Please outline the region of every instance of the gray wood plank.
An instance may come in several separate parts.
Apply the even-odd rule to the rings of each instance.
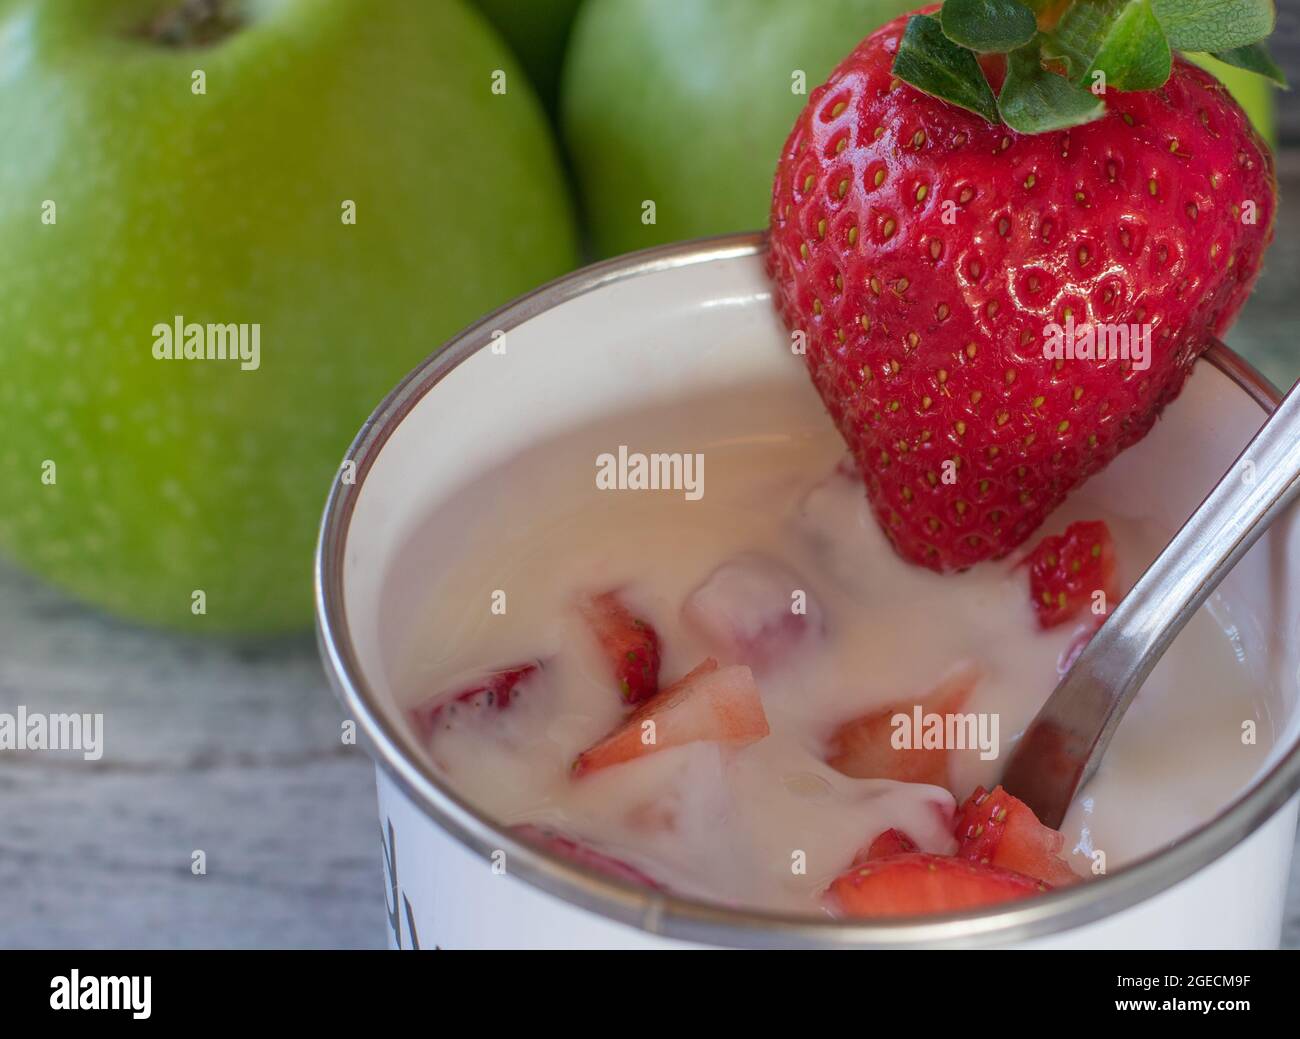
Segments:
[[[46,711],[103,712],[104,755],[92,763],[75,754],[5,752],[0,761],[0,947],[381,947],[384,942],[383,884],[372,764],[362,751],[340,744],[340,711],[327,690],[310,637],[262,647],[240,647],[144,631],[100,617],[7,566],[0,565],[0,710],[13,711],[20,703]],[[193,851],[205,851],[207,875],[191,873]]]

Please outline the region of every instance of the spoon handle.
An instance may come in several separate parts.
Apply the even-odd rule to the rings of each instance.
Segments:
[[[1058,829],[1074,795],[1094,774],[1116,729],[1139,688],[1180,630],[1275,518],[1300,492],[1300,392],[1294,386],[1210,493],[1119,604],[1076,659],[1014,749],[1003,779],[1004,787],[1027,803],[1045,824]]]

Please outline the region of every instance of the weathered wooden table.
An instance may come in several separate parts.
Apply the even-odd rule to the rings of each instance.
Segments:
[[[0,711],[14,711],[20,703],[46,711],[104,712],[107,751],[97,763],[45,753],[0,753],[0,947],[379,947],[385,940],[385,912],[372,765],[362,751],[339,744],[340,713],[321,673],[310,636],[254,649],[157,634],[105,619],[0,562]],[[1228,340],[1281,386],[1300,376],[1300,160],[1283,162],[1281,226],[1259,289]],[[1300,854],[1293,871],[1284,942],[1300,948]],[[206,874],[195,875],[191,868],[195,851],[206,853]]]

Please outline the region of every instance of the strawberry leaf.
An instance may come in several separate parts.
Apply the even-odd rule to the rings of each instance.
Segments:
[[[1033,12],[1017,0],[945,0],[940,12],[940,19],[943,32],[950,40],[973,51],[985,53],[1004,53],[1032,41],[1036,31],[1036,20]]]
[[[1045,55],[1066,59],[1072,82],[1082,86],[1129,91],[1149,90],[1161,86],[1171,74],[1172,58],[1169,44],[1148,0],[1100,0],[1092,3],[1075,3],[1064,15],[1054,30],[1045,37]]]
[[[1152,0],[1152,8],[1171,46],[1179,50],[1217,52],[1242,47],[1266,38],[1273,30],[1275,15],[1273,0]]]
[[[1289,89],[1289,85],[1282,70],[1275,62],[1265,44],[1257,43],[1245,46],[1217,52],[1212,55],[1227,64],[1264,76],[1282,88]]]
[[[955,44],[945,36],[938,19],[930,15],[914,15],[909,21],[893,63],[893,75],[922,91],[975,113],[991,123],[999,122],[997,102],[974,53]]]
[[[1032,134],[1054,131],[1086,123],[1103,116],[1105,109],[1099,98],[1060,75],[1043,67],[1041,40],[1037,40],[1008,54],[1007,73],[998,102],[1003,121],[1018,132]]]

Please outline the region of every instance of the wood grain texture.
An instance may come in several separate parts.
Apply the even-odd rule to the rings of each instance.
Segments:
[[[46,711],[104,712],[106,752],[98,763],[49,753],[0,755],[0,947],[381,947],[385,940],[385,910],[372,765],[361,750],[340,745],[340,710],[327,688],[309,636],[255,648],[147,632],[101,617],[0,562],[0,712],[25,704]],[[1285,155],[1281,162],[1281,225],[1256,294],[1227,340],[1280,385],[1291,385],[1300,369],[1300,158]],[[1284,932],[1284,945],[1300,949],[1300,861],[1296,856]],[[207,853],[207,875],[194,877],[189,866],[196,848]]]
[[[254,648],[166,636],[109,621],[0,564],[0,710],[13,711],[21,703],[34,710],[104,713],[104,754],[92,763],[76,753],[4,752],[0,765],[0,947],[383,947],[385,917],[373,769],[364,752],[340,743],[341,712],[327,689],[310,637]],[[191,872],[192,853],[206,853],[206,875]]]

